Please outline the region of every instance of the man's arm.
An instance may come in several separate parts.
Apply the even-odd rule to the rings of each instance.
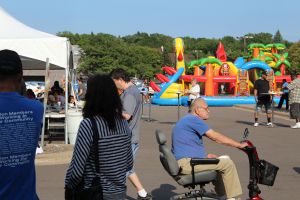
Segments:
[[[257,89],[254,89],[254,96],[257,97]]]
[[[135,98],[130,94],[128,94],[124,97],[123,102],[123,110],[122,114],[123,118],[127,120],[128,122],[131,119],[135,109],[136,105],[137,104]]]
[[[254,89],[254,96],[256,103],[258,100],[257,93],[257,89]]]
[[[132,116],[124,112],[122,114],[123,118],[127,120],[128,122],[132,117]]]
[[[79,87],[78,96],[81,96],[83,93],[83,91],[82,87]]]
[[[223,144],[228,146],[237,147],[235,148],[240,148],[240,149],[245,147],[248,146],[246,143],[240,143],[226,136],[211,129],[209,130],[204,134],[208,137],[208,138],[220,144]]]
[[[191,94],[195,96],[196,96],[200,93],[198,92],[188,92]]]

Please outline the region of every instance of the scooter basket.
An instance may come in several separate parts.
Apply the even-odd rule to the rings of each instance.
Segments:
[[[280,168],[264,160],[260,160],[259,163],[259,172],[258,183],[261,184],[269,186],[273,186],[273,185],[275,181],[276,176],[279,169]]]

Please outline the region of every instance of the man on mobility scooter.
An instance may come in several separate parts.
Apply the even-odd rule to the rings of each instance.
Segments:
[[[242,194],[242,191],[239,179],[235,165],[231,159],[227,156],[219,156],[212,154],[207,154],[203,142],[202,137],[205,136],[218,143],[242,149],[249,145],[243,142],[241,143],[211,129],[205,122],[209,117],[209,111],[205,100],[199,98],[194,100],[191,106],[191,112],[177,122],[173,130],[172,137],[172,150],[180,168],[182,174],[191,174],[192,170],[191,161],[192,158],[215,158],[219,161],[214,164],[203,164],[194,166],[194,172],[200,172],[210,170],[216,170],[219,174],[215,183],[215,189],[219,197],[222,196],[226,199],[234,200],[234,199]]]
[[[200,190],[191,190],[186,193],[177,195],[171,198],[172,200],[185,199],[218,200],[233,200],[242,193],[241,187],[235,166],[228,156],[222,156],[218,157],[212,154],[207,154],[203,145],[202,136],[206,136],[211,139],[219,143],[239,148],[247,154],[249,161],[249,182],[248,186],[249,194],[249,200],[263,200],[259,195],[261,192],[257,184],[273,186],[279,167],[259,158],[256,148],[247,138],[249,131],[245,128],[244,136],[241,143],[235,141],[225,136],[210,129],[203,120],[208,119],[208,107],[203,99],[198,99],[193,102],[190,114],[182,118],[174,127],[172,137],[172,147],[173,152],[167,147],[165,134],[159,130],[156,130],[156,137],[159,144],[160,158],[162,164],[166,170],[174,179],[179,184],[185,187],[194,189],[196,185],[200,185]],[[215,180],[216,190],[217,194],[205,191],[204,185]]]

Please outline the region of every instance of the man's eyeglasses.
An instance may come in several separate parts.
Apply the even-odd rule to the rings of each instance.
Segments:
[[[208,112],[209,112],[209,107],[208,106],[206,107],[199,107],[202,109]]]

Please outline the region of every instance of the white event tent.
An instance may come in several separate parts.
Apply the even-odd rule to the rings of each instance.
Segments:
[[[46,63],[48,59],[49,61],[50,69],[60,69],[65,70],[66,78],[66,101],[68,98],[68,93],[67,88],[69,71],[73,64],[72,59],[72,50],[71,45],[68,38],[60,37],[43,32],[32,28],[25,25],[8,14],[4,9],[0,7],[0,50],[7,49],[13,50],[17,52],[21,57],[22,62],[24,70],[41,70],[46,69]],[[65,140],[67,143],[67,135],[65,132]],[[67,105],[66,107],[66,113],[67,111]]]

